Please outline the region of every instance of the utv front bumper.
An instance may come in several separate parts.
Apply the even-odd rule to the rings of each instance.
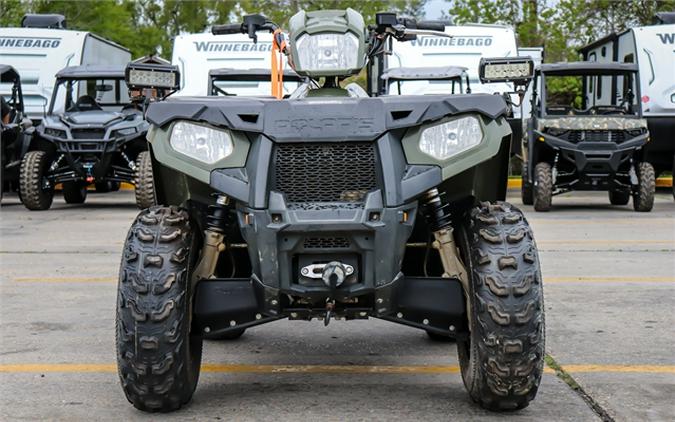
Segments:
[[[542,142],[559,154],[560,158],[573,164],[579,175],[604,175],[608,176],[617,172],[622,164],[627,161],[648,142],[649,135],[646,133],[618,143],[609,139],[603,140],[572,142],[544,133],[536,131],[534,133],[535,142]]]

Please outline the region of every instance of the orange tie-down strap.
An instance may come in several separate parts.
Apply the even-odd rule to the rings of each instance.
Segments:
[[[272,63],[271,76],[272,96],[278,99],[283,99],[283,55],[286,48],[286,44],[284,36],[281,29],[276,29],[273,35],[271,65]]]

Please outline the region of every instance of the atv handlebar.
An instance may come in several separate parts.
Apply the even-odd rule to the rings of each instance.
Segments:
[[[417,21],[416,24],[416,29],[436,31],[443,32],[445,31],[445,27],[446,25],[441,21]]]
[[[236,23],[232,24],[214,25],[211,31],[213,35],[224,35],[233,34],[246,33],[241,23]]]

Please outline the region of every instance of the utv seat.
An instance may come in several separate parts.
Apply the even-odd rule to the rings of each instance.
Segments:
[[[84,95],[79,97],[75,104],[67,111],[75,112],[92,111],[101,111],[102,109],[101,107],[93,97],[89,95]]]

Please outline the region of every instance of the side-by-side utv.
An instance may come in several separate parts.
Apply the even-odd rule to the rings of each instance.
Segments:
[[[24,105],[20,75],[12,66],[0,65],[0,84],[10,86],[10,95],[3,97],[3,118],[0,122],[0,154],[1,158],[0,191],[0,196],[6,191],[14,191],[18,190],[19,173],[24,137],[29,136],[33,129],[32,122],[24,115]]]
[[[149,126],[143,115],[143,100],[140,94],[131,99],[125,81],[125,67],[110,65],[88,65],[63,68],[57,75],[49,110],[26,147],[27,152],[22,160],[20,174],[20,191],[23,203],[29,210],[45,210],[51,207],[56,184],[61,184],[65,201],[72,204],[84,203],[87,195],[87,185],[94,184],[99,193],[118,189],[121,182],[132,183],[135,187],[137,205],[143,209],[155,204],[150,157],[145,136]],[[64,105],[65,113],[56,113],[57,105]]]
[[[635,211],[651,211],[654,202],[655,184],[654,167],[644,159],[644,148],[649,140],[646,120],[642,118],[637,64],[579,62],[542,65],[536,69],[532,101],[532,116],[528,121],[527,135],[523,149],[524,159],[522,193],[523,204],[533,205],[536,211],[547,211],[551,208],[552,196],[574,190],[609,191],[609,201],[615,205],[626,205],[632,196]],[[574,85],[580,89],[580,95],[570,94]]]
[[[150,105],[146,115],[152,126],[148,134],[158,205],[140,213],[129,230],[121,261],[117,301],[116,339],[119,377],[127,399],[137,408],[148,411],[174,411],[190,400],[198,383],[204,337],[235,338],[251,327],[282,319],[298,321],[377,318],[456,338],[462,377],[471,399],[490,410],[512,410],[526,407],[536,395],[544,368],[544,316],[542,279],[534,235],[522,212],[505,201],[511,139],[507,104],[503,96],[482,94],[453,94],[368,97],[363,89],[343,89],[344,79],[361,71],[369,59],[382,53],[389,38],[408,39],[420,34],[443,36],[440,25],[397,18],[394,13],[377,14],[375,25],[367,28],[360,13],[350,9],[298,13],[291,18],[288,41],[274,24],[261,15],[246,15],[243,23],[213,27],[214,34],[274,32],[273,54],[287,54],[297,74],[314,80],[285,100],[277,79],[271,84],[276,98],[226,97],[174,97]],[[517,57],[494,64],[487,59],[482,68],[486,80],[530,82],[533,61]],[[179,80],[172,71],[139,71],[129,70],[128,85],[150,88]]]

